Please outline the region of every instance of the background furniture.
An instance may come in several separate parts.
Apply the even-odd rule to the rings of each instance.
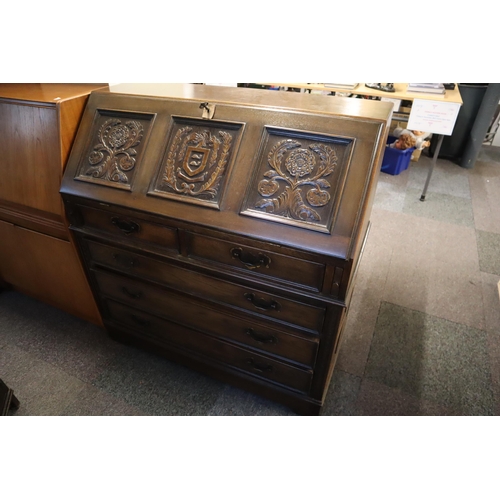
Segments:
[[[69,233],[59,190],[64,169],[89,92],[105,84],[0,84],[0,279],[15,289],[97,324],[102,324],[101,320]]]
[[[484,140],[487,136],[488,130],[492,124],[497,110],[500,99],[500,83],[489,83],[473,124],[464,150],[459,164],[464,168],[473,168],[478,157]]]
[[[223,380],[285,404],[302,414],[317,414],[321,409],[336,359],[353,288],[354,277],[368,231],[370,213],[393,104],[258,90],[187,85],[122,85],[91,93],[60,190],[105,326],[113,338],[145,347]]]
[[[452,135],[444,138],[440,150],[439,157],[457,161],[461,158],[469,137],[476,117],[489,84],[464,84],[460,83],[457,87],[459,91],[463,103],[460,109]],[[435,137],[431,142],[429,150],[430,154],[434,154],[439,137]]]
[[[358,84],[355,89],[348,89],[320,84],[282,83],[268,83],[260,85],[269,85],[332,92],[347,92],[356,95],[364,95],[374,97],[412,101],[416,100],[425,101],[429,101],[446,108],[446,105],[451,105],[462,106],[462,100],[458,86],[453,89],[446,90],[445,94],[439,94],[412,92],[407,90],[408,83],[393,83],[395,92],[387,92],[371,88],[362,83]],[[455,117],[450,129],[446,133],[438,132],[441,128],[439,117],[436,123],[436,116],[431,109],[429,116],[430,125],[424,129],[418,128],[414,128],[414,130],[423,130],[435,134],[434,140],[436,144],[431,163],[423,190],[419,201],[425,201],[426,195],[443,141],[444,136],[451,135],[457,117]],[[406,121],[410,121],[414,114],[410,112],[409,116],[405,117],[398,113],[398,120]]]
[[[423,99],[441,102],[462,103],[460,92],[457,85],[454,90],[446,90],[445,94],[426,94],[407,91],[408,83],[393,83],[395,92],[387,92],[367,87],[364,83],[359,83],[355,89],[348,89],[339,87],[327,86],[323,84],[293,83],[260,83],[260,85],[268,85],[293,88],[316,90],[328,92],[335,92],[350,93],[356,95],[363,95],[375,97],[380,97],[404,100]]]

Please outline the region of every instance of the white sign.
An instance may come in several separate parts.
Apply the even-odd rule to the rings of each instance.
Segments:
[[[415,99],[412,104],[410,116],[408,122],[408,129],[421,131],[444,135],[451,135],[455,124],[460,107],[460,104],[443,102],[428,100]]]

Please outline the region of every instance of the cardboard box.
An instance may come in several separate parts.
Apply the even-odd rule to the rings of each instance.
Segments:
[[[411,161],[416,162],[418,161],[421,155],[422,149],[415,149],[413,152],[411,157]]]

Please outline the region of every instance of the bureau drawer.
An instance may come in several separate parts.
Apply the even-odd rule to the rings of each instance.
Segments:
[[[271,277],[310,288],[316,291],[321,290],[325,268],[322,264],[264,250],[255,247],[242,245],[215,238],[189,233],[188,253],[191,257],[204,259],[242,269],[255,274]]]
[[[110,315],[110,319],[136,331],[144,338],[150,338],[161,343],[169,343],[198,352],[217,361],[251,374],[255,375],[270,381],[276,382],[305,393],[309,391],[312,378],[312,371],[293,367],[279,361],[233,345],[197,331],[185,328],[179,325],[110,300],[106,302]]]
[[[148,311],[154,314],[202,331],[240,343],[256,349],[270,353],[310,367],[314,366],[318,344],[318,340],[295,334],[286,333],[263,322],[256,321],[250,317],[245,315],[237,317],[205,305],[204,303],[177,293],[121,276],[102,272],[93,272],[102,294],[139,309]]]
[[[284,322],[304,328],[312,332],[320,332],[326,308],[312,306],[304,303],[272,294],[260,292],[257,288],[242,286],[173,265],[169,263],[89,240],[87,242],[92,259],[95,263],[121,271],[134,276],[154,281],[199,297],[205,300],[221,302],[230,306],[239,308],[265,317],[274,321]]]
[[[166,249],[179,251],[178,234],[177,229],[170,227],[152,223],[136,217],[130,217],[120,214],[85,206],[79,205],[78,209],[83,219],[83,225],[97,230],[104,231],[111,236],[120,236],[128,239],[133,240],[160,245]]]

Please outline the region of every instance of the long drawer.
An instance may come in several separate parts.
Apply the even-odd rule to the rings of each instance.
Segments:
[[[223,341],[205,334],[184,327],[108,299],[107,306],[110,313],[110,319],[136,331],[143,337],[152,339],[158,342],[180,346],[208,356],[212,359],[251,374],[286,386],[304,393],[309,391],[313,374],[312,370],[304,370]]]
[[[257,288],[242,286],[176,266],[172,264],[126,250],[96,242],[91,240],[86,240],[93,263],[124,272],[130,275],[154,281],[199,297],[206,300],[216,301],[254,313],[264,316],[272,320],[299,326],[311,332],[319,332],[322,327],[326,308],[314,306],[280,296],[262,292]]]
[[[318,345],[318,339],[284,331],[246,315],[236,316],[211,307],[200,301],[171,291],[122,276],[100,271],[93,274],[98,284],[100,293],[121,302],[156,315],[170,318],[174,321],[199,330],[237,342],[273,355],[284,357],[293,362],[312,367],[315,361]]]

